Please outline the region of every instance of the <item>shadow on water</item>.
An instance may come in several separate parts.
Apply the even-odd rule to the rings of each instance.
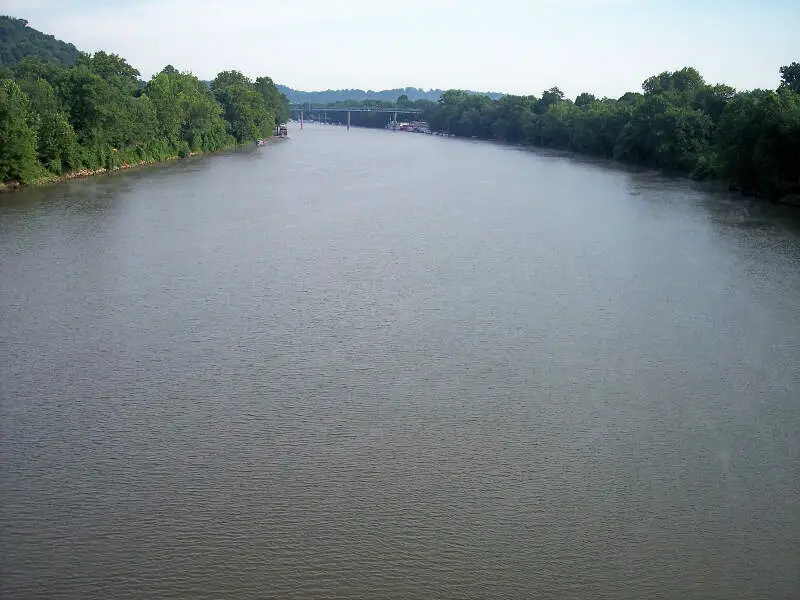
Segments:
[[[706,211],[710,220],[718,225],[737,228],[767,231],[783,231],[800,236],[800,207],[777,203],[727,190],[726,186],[718,181],[694,181],[682,175],[665,173],[641,166],[626,164],[607,159],[583,155],[568,151],[548,149],[491,142],[500,146],[526,153],[536,154],[537,158],[553,161],[567,160],[585,167],[625,174],[629,176],[628,192],[630,196],[640,197],[647,202],[673,202],[684,203],[690,198]]]
[[[215,160],[235,158],[239,160],[259,160],[259,149],[248,146],[208,155],[197,156],[139,167],[134,169],[116,171],[67,181],[30,187],[0,195],[0,215],[11,213],[27,213],[38,210],[60,210],[72,213],[91,213],[112,208],[114,203],[143,184],[156,185],[176,179],[182,179],[187,175],[200,173],[212,167]]]

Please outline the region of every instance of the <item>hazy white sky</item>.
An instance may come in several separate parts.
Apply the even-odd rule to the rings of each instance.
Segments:
[[[740,89],[778,86],[778,66],[800,60],[800,3],[783,0],[673,0],[391,0],[0,0],[0,13],[28,19],[31,26],[92,52],[101,49],[122,55],[147,78],[168,64],[210,80],[218,71],[235,68],[251,76],[268,75],[278,82],[300,89],[352,88],[379,89],[409,86],[428,88],[464,88],[539,95],[542,90],[558,84],[571,98],[583,91],[616,97],[627,91],[640,89],[641,82],[650,75],[687,66],[696,66],[709,82],[725,82]]]

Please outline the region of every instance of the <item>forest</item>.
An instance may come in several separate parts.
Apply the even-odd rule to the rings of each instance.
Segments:
[[[642,83],[642,92],[630,92],[617,99],[597,98],[587,91],[570,100],[556,86],[538,96],[505,96],[497,101],[456,90],[445,92],[437,103],[427,109],[424,114],[432,129],[465,137],[492,139],[576,152],[688,175],[697,179],[717,178],[746,193],[757,193],[773,199],[800,193],[800,64],[796,62],[779,69],[780,84],[777,90],[738,91],[725,84],[708,84],[696,69],[686,68],[649,77]]]
[[[598,98],[587,91],[570,100],[558,87],[549,88],[539,96],[503,96],[497,99],[461,90],[448,90],[435,102],[423,100],[410,101],[403,95],[396,102],[350,101],[334,103],[329,106],[397,107],[401,118],[416,118],[402,115],[402,108],[420,109],[433,131],[464,137],[492,140],[570,151],[691,176],[696,179],[715,179],[726,182],[733,189],[774,199],[800,195],[800,62],[779,68],[780,84],[776,90],[737,91],[729,85],[707,83],[697,70],[690,67],[649,77],[642,83],[642,92],[629,92],[616,99]],[[352,125],[384,128],[390,117],[384,113],[352,113]],[[325,109],[317,106],[309,115],[321,119]],[[341,121],[341,115],[330,114],[328,120]]]
[[[289,119],[288,102],[269,77],[249,78],[237,71],[223,71],[210,83],[203,82],[190,73],[182,73],[169,65],[145,83],[140,78],[140,73],[120,56],[99,51],[92,54],[77,52],[73,63],[67,45],[29,28],[24,20],[0,16],[0,27],[14,31],[14,39],[30,53],[21,57],[7,49],[0,71],[0,182],[28,183],[74,172],[107,170],[217,150],[272,135],[276,125]],[[7,56],[15,57],[15,62],[7,65]]]

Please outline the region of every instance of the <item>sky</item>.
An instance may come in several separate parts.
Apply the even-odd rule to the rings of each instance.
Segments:
[[[672,0],[244,0],[0,0],[0,13],[27,19],[31,26],[90,52],[103,50],[121,55],[147,79],[168,64],[210,80],[220,71],[234,68],[252,77],[267,75],[277,82],[301,90],[356,88],[373,90],[402,87],[453,88],[537,95],[556,84],[571,98],[584,91],[613,98],[640,89],[642,81],[653,74],[693,65],[711,83],[724,82],[739,89],[776,88],[779,82],[778,67],[800,59],[800,2],[781,0]]]

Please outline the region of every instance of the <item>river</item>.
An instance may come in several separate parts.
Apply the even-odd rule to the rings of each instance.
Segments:
[[[800,211],[710,191],[690,182],[573,157],[482,142],[308,124],[290,129],[291,139],[251,149],[15,193],[0,200],[0,598],[207,599],[457,599],[468,598],[797,600],[800,589]]]

